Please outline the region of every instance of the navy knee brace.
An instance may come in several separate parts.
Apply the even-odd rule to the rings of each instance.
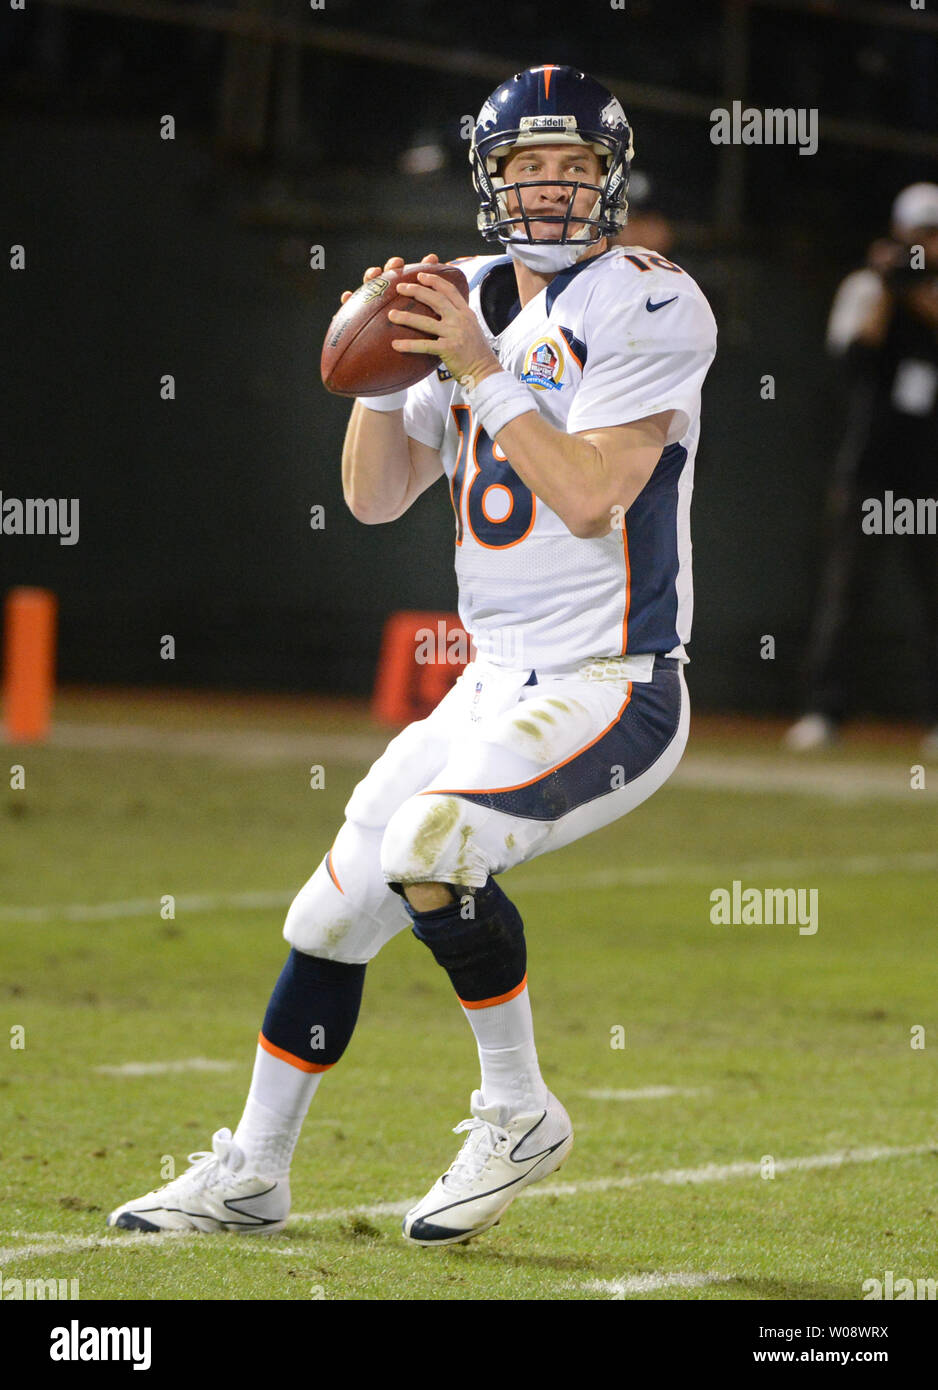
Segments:
[[[459,999],[466,1004],[494,1001],[516,991],[525,978],[526,948],[522,919],[516,907],[490,876],[483,888],[474,891],[453,889],[458,896],[451,906],[420,913],[404,898],[405,906],[412,919],[414,935],[428,946],[438,964],[447,971]]]

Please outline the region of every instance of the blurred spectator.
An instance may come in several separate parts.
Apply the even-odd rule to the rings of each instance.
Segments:
[[[788,731],[784,742],[792,751],[812,751],[834,742],[851,702],[844,684],[847,640],[868,612],[869,585],[883,554],[883,534],[893,534],[918,596],[920,635],[915,659],[925,668],[928,730],[923,753],[938,758],[938,539],[934,527],[934,511],[917,505],[919,499],[938,499],[938,185],[920,182],[903,190],[893,203],[891,236],[872,243],[866,268],[848,274],[836,293],[827,327],[827,349],[842,360],[851,382],[848,421],[829,496],[830,537],[808,651],[808,710]],[[915,509],[914,534],[897,524],[902,499],[910,499]],[[903,681],[916,674],[903,663],[897,674]]]
[[[652,187],[648,176],[640,170],[633,172],[630,176],[628,221],[624,229],[615,237],[611,239],[611,243],[623,246],[641,246],[667,257],[675,243],[675,234],[671,223],[664,213],[654,207],[652,203]]]

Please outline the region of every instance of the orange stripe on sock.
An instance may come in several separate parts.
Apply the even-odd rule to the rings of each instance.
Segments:
[[[265,1038],[261,1031],[258,1036],[258,1044],[270,1054],[302,1071],[309,1073],[320,1073],[328,1070],[336,1064],[316,1064],[308,1062],[283,1049],[278,1047]]]
[[[501,995],[478,1001],[468,1001],[460,999],[460,1003],[468,1010],[474,1010],[486,1008],[508,1002],[518,996],[527,985],[527,976],[526,973],[521,982],[513,989]]]

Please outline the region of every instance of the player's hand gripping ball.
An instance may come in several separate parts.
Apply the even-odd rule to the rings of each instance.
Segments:
[[[422,380],[440,364],[440,358],[426,353],[403,353],[391,347],[392,341],[426,339],[426,332],[389,320],[388,310],[410,310],[417,306],[396,291],[400,283],[416,284],[419,273],[431,271],[453,285],[467,302],[469,292],[466,277],[458,267],[439,263],[434,259],[405,266],[399,258],[393,258],[383,271],[373,267],[366,274],[365,281],[359,289],[344,296],[342,306],[329,325],[322,350],[321,373],[323,384],[333,393],[345,396],[381,396],[402,390]],[[430,306],[420,305],[421,313],[438,321],[439,317]]]

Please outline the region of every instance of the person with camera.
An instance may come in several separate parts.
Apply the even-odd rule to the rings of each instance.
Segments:
[[[847,690],[846,643],[867,618],[886,535],[892,536],[916,593],[919,635],[909,662],[902,662],[903,679],[924,676],[926,732],[922,754],[938,758],[938,540],[935,508],[926,499],[938,499],[938,185],[921,182],[905,188],[893,202],[890,236],[872,243],[866,267],[848,274],[835,295],[827,328],[827,349],[842,361],[849,377],[848,418],[828,499],[830,538],[808,649],[806,713],[786,732],[785,744],[791,751],[810,752],[835,743],[856,692]]]

